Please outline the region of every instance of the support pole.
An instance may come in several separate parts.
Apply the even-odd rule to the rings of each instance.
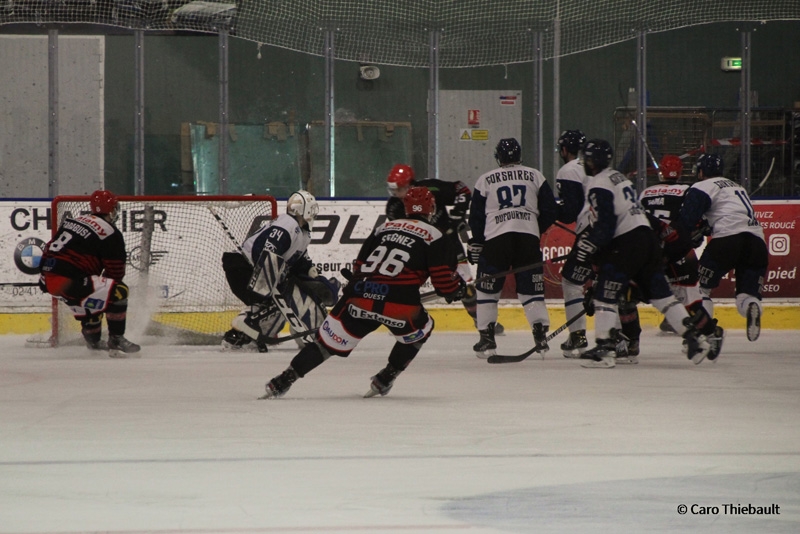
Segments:
[[[440,30],[434,30],[430,32],[429,57],[429,80],[428,103],[428,178],[439,178],[439,103],[439,45],[441,34]]]
[[[324,37],[324,51],[325,65],[324,69],[325,85],[325,107],[324,111],[325,121],[325,159],[327,164],[328,176],[327,181],[320,192],[322,196],[335,197],[335,129],[334,86],[335,79],[334,72],[335,64],[334,29],[330,27],[325,30]]]
[[[219,140],[218,175],[218,192],[223,195],[228,194],[229,176],[229,33],[227,28],[220,28],[218,35],[219,87],[219,121],[220,125]]]
[[[637,122],[640,132],[636,151],[637,159],[637,174],[636,187],[638,193],[647,187],[647,149],[646,145],[647,135],[647,100],[646,96],[647,92],[646,73],[646,30],[639,30],[637,38],[637,107],[636,112]],[[658,165],[654,161],[654,166]]]
[[[741,186],[748,192],[750,192],[751,182],[751,125],[751,73],[750,69],[751,49],[751,33],[750,28],[746,28],[741,33],[741,41],[742,63],[740,95],[740,110],[741,132],[740,157],[740,166],[739,181]]]
[[[533,93],[533,121],[534,145],[532,167],[539,169],[543,169],[543,101],[542,97],[543,91],[543,57],[542,32],[536,29],[532,34],[533,64],[533,77],[532,81]]]
[[[58,131],[59,125],[58,104],[59,100],[58,81],[58,30],[52,28],[48,33],[48,149],[48,194],[51,199],[58,195],[59,174],[59,135]]]
[[[134,110],[134,195],[145,195],[145,149],[144,144],[145,118],[145,96],[144,73],[144,30],[138,29],[134,31],[135,45],[134,75],[135,79]]]

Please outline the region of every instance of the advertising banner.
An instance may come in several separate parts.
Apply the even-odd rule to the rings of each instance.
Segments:
[[[38,278],[39,262],[43,247],[50,237],[50,202],[46,200],[21,200],[17,201],[0,201],[0,307],[9,311],[46,311],[50,305],[49,296],[42,294],[35,285]],[[361,246],[373,230],[385,220],[385,200],[320,200],[320,214],[314,224],[309,254],[323,276],[342,278],[339,271],[343,268],[352,268],[352,262]],[[800,213],[800,201],[794,200],[753,201],[758,217],[764,229],[770,257],[769,269],[765,281],[763,296],[767,299],[783,300],[800,298],[800,282],[797,275],[797,267],[800,262],[800,229],[797,224]],[[541,243],[545,259],[565,255],[571,248],[575,237],[569,231],[553,226],[542,237]],[[561,299],[560,272],[561,264],[545,265],[545,295],[547,299]],[[712,296],[719,298],[733,298],[735,281],[731,272]],[[512,277],[508,277],[502,298],[516,299]],[[431,290],[428,285],[423,291]]]

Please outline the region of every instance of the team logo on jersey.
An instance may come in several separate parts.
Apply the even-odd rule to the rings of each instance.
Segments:
[[[167,251],[151,251],[149,261],[145,266],[141,246],[136,246],[128,252],[127,263],[135,269],[139,271],[144,271],[151,266],[155,264],[163,258],[167,253]]]
[[[14,253],[14,260],[17,267],[21,272],[30,275],[39,274],[41,267],[41,260],[45,246],[45,242],[37,238],[26,238],[15,246]]]

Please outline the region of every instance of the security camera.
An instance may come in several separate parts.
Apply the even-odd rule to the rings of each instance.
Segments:
[[[375,80],[379,78],[380,74],[380,70],[377,66],[371,65],[361,65],[360,68],[360,78],[364,80]]]

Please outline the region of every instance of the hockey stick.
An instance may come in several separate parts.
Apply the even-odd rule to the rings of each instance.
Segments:
[[[38,282],[11,282],[1,283],[0,281],[0,287],[36,287],[40,286]]]
[[[749,196],[751,196],[758,192],[765,184],[770,176],[774,166],[775,161],[776,157],[773,157],[772,160],[771,164],[765,176],[759,184],[757,188],[750,193]]]
[[[535,263],[492,274],[489,274],[476,278],[473,283],[475,285],[484,281],[502,277],[513,274],[530,270],[549,263],[558,263],[567,259],[568,255],[562,255],[547,260],[543,260]],[[421,294],[420,297],[423,302],[431,300],[437,296],[435,291],[432,291]]]
[[[487,360],[489,364],[512,363],[521,362],[527,358],[536,351],[536,345],[533,348],[519,355],[495,355],[489,356]],[[582,310],[570,319],[564,324],[549,334],[546,338],[546,342],[549,342],[575,322],[585,314],[585,310]]]
[[[660,175],[660,169],[658,163],[652,153],[647,142],[637,124],[635,120],[631,120],[631,122],[634,126],[639,137],[643,143],[647,152],[651,159],[656,170]]]
[[[568,227],[557,221],[556,220],[553,224],[554,226],[559,228],[573,235],[577,235],[575,231]]]
[[[260,340],[269,345],[276,345],[286,341],[292,340],[306,336],[315,334],[318,330],[318,328],[314,328],[303,331],[294,333],[289,335],[271,338],[262,336]]]

